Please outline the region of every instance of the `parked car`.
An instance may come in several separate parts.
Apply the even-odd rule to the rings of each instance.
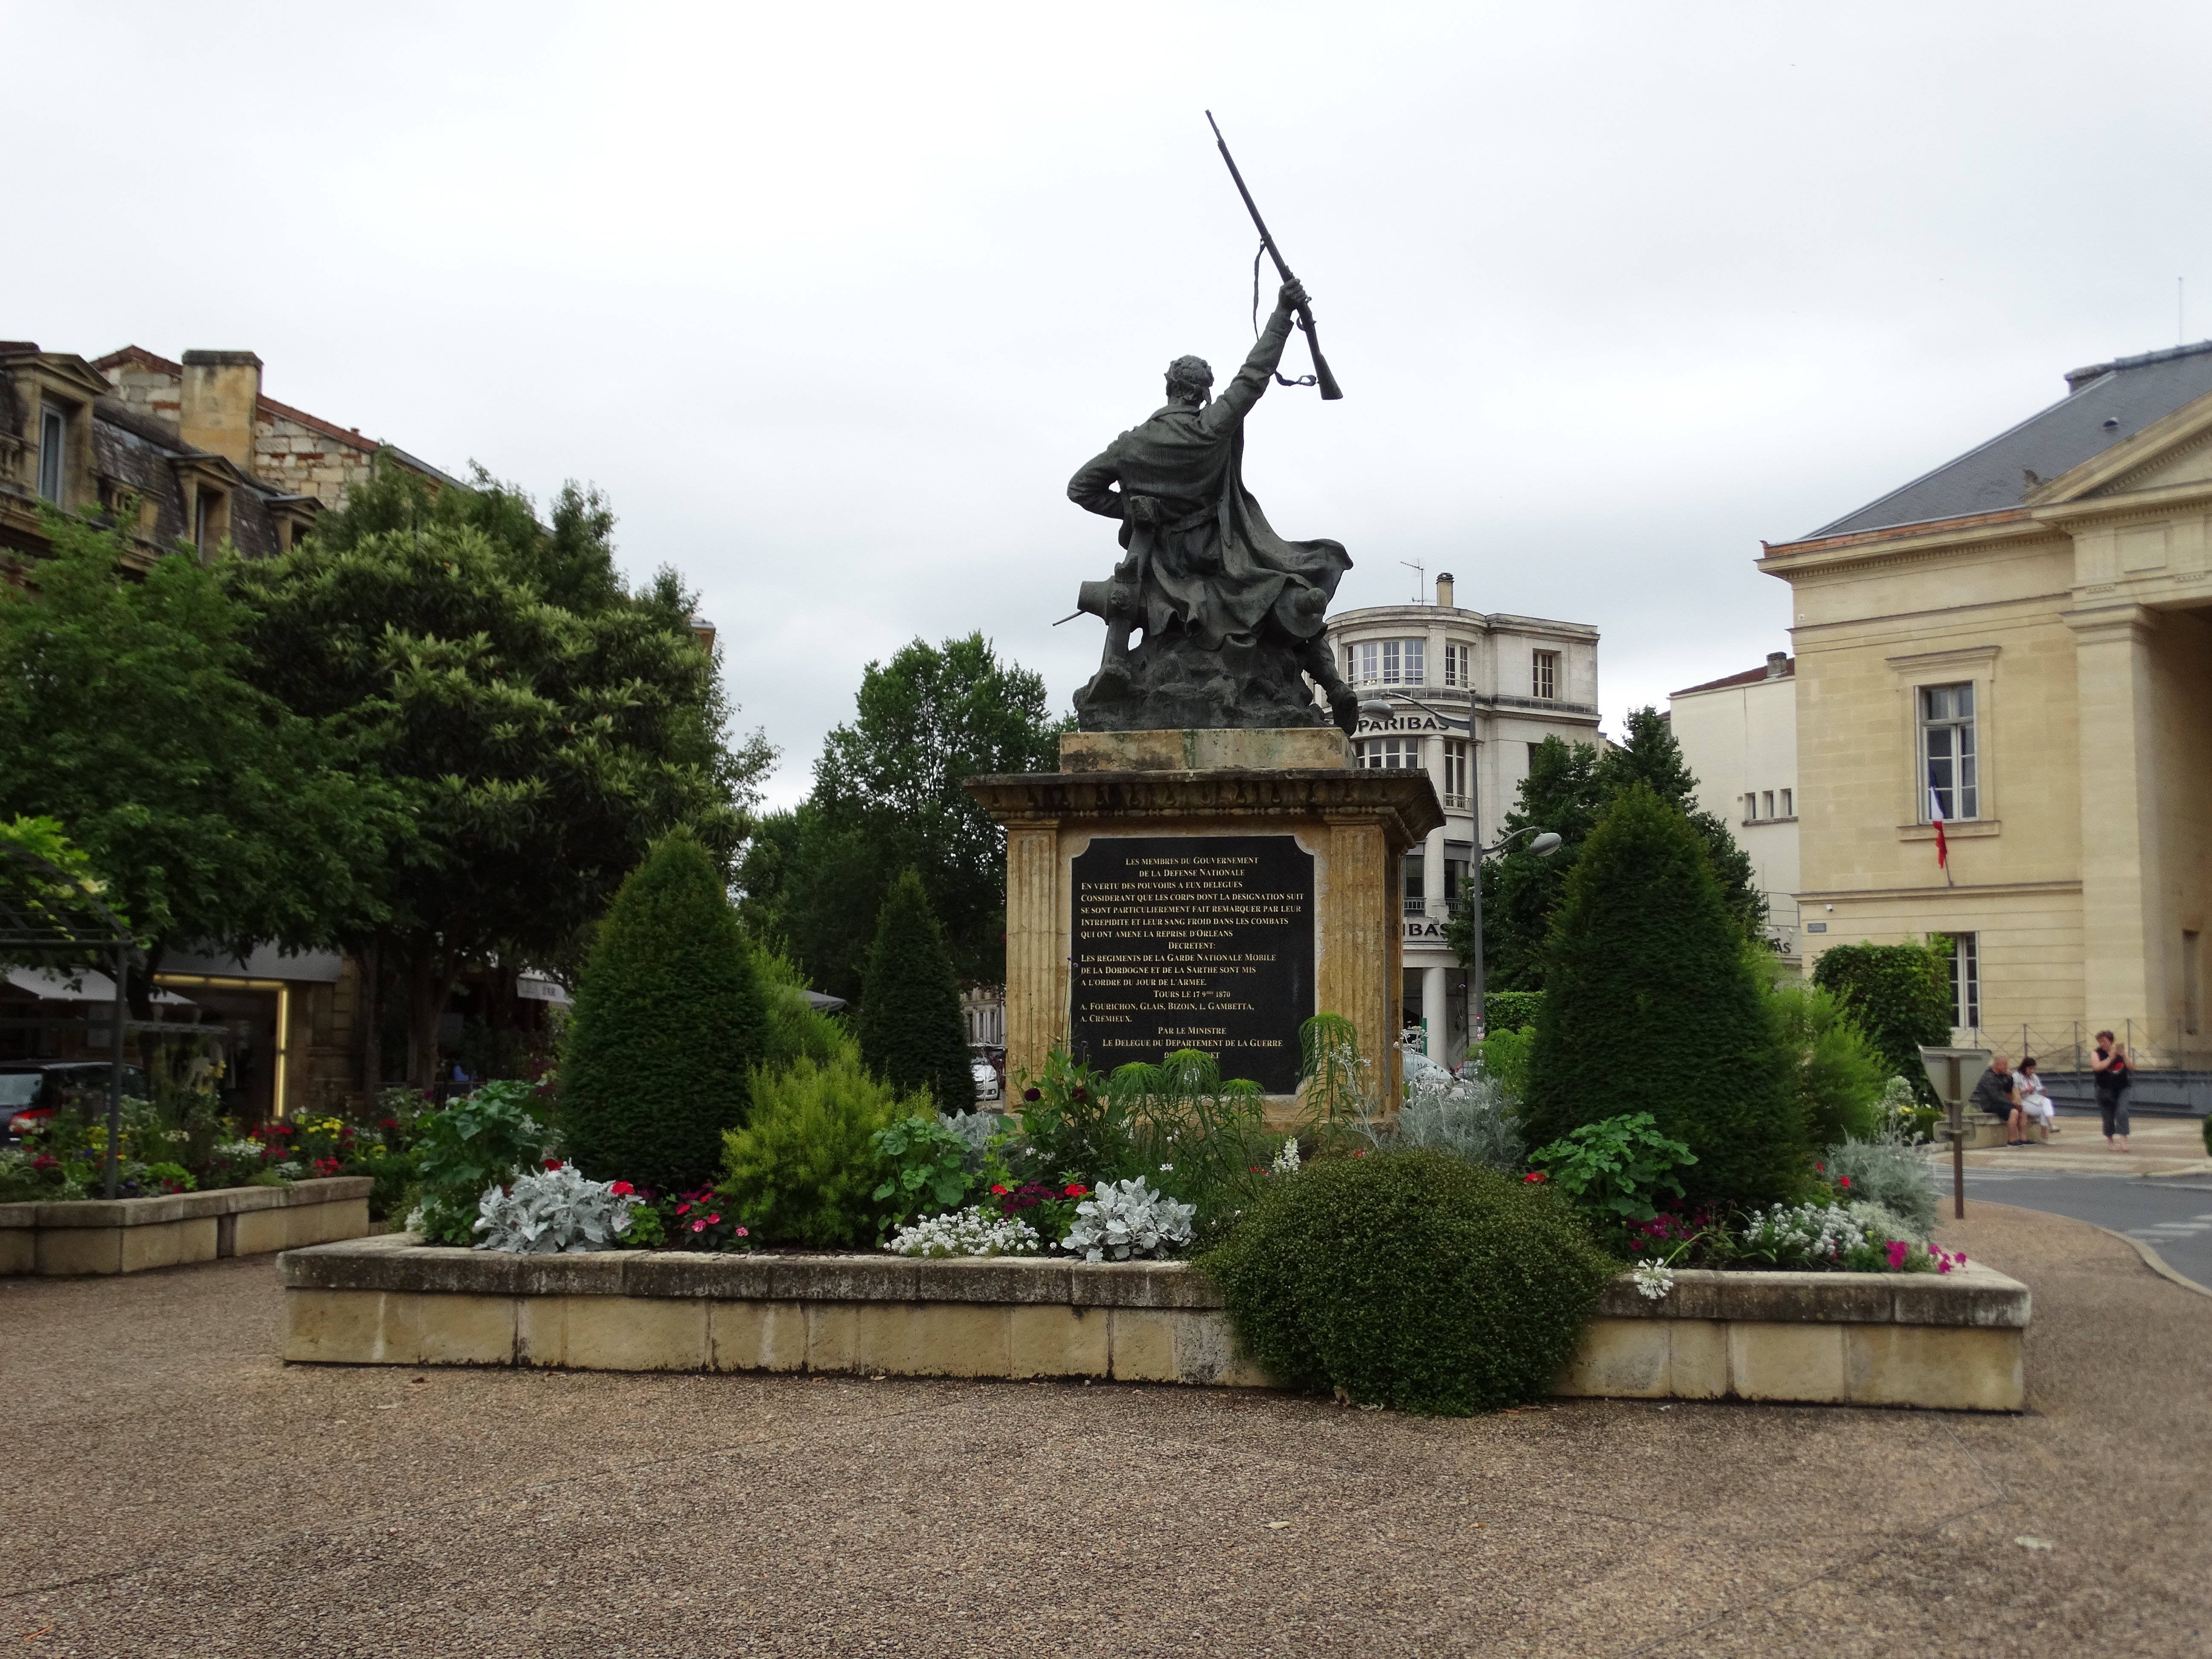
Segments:
[[[974,1083],[976,1101],[996,1102],[1003,1097],[1003,1088],[1000,1073],[990,1060],[979,1051],[971,1054],[971,1074]]]
[[[91,1117],[105,1113],[112,1062],[52,1060],[0,1060],[0,1145],[18,1146],[27,1132],[51,1120],[58,1109],[67,1107]],[[144,1074],[138,1067],[126,1066],[124,1072],[125,1093],[143,1096],[146,1089]]]

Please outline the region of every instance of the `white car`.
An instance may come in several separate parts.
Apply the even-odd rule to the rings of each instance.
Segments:
[[[1001,1088],[997,1070],[988,1060],[978,1056],[970,1061],[976,1100],[981,1101],[996,1101],[1001,1097]]]

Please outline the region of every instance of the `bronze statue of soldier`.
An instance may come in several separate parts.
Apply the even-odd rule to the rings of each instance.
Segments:
[[[1079,470],[1067,486],[1071,499],[1088,511],[1119,520],[1125,554],[1109,580],[1082,583],[1078,609],[1104,619],[1109,631],[1100,670],[1073,699],[1082,730],[1326,726],[1334,722],[1349,734],[1357,726],[1357,697],[1339,675],[1324,641],[1325,611],[1351,559],[1335,540],[1288,541],[1277,535],[1242,481],[1243,422],[1276,374],[1295,316],[1308,301],[1301,283],[1284,283],[1274,310],[1243,367],[1217,398],[1209,365],[1195,356],[1179,357],[1166,371],[1167,404]],[[1330,703],[1326,716],[1315,704],[1308,675]]]

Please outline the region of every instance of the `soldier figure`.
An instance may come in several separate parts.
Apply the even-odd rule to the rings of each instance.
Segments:
[[[1085,510],[1119,520],[1125,554],[1109,581],[1083,583],[1079,609],[1105,619],[1109,631],[1101,669],[1074,700],[1083,729],[1326,725],[1300,675],[1309,676],[1328,697],[1334,721],[1349,734],[1357,726],[1357,696],[1341,680],[1322,638],[1326,608],[1351,559],[1334,540],[1286,541],[1275,533],[1242,482],[1243,423],[1276,369],[1305,291],[1295,280],[1283,284],[1276,307],[1243,366],[1217,399],[1208,364],[1195,356],[1179,357],[1166,371],[1167,404],[1077,472],[1067,490]],[[1133,651],[1128,640],[1137,628],[1145,638]]]

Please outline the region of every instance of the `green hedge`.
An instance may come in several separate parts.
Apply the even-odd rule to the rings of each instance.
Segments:
[[[1893,945],[1856,944],[1832,945],[1822,953],[1813,971],[1813,984],[1838,996],[1880,1054],[1886,1074],[1907,1078],[1924,1103],[1937,1104],[1918,1052],[1920,1046],[1948,1046],[1954,1012],[1948,958],[1942,944],[1929,940]]]
[[[1486,1030],[1495,1032],[1503,1030],[1517,1031],[1537,1024],[1545,996],[1542,991],[1488,991],[1484,997]]]
[[[1271,1178],[1222,1243],[1199,1263],[1218,1287],[1246,1351],[1281,1383],[1316,1392],[1340,1389],[1354,1401],[1419,1413],[1460,1415],[1542,1399],[1576,1352],[1601,1288],[1617,1268],[1563,1200],[1545,1188],[1432,1151],[1316,1159],[1294,1176]]]
[[[592,1179],[625,1179],[659,1190],[682,1190],[706,1183],[720,1161],[722,1132],[745,1121],[749,1068],[763,1056],[769,1018],[755,956],[726,898],[720,873],[701,843],[681,830],[660,841],[617,892],[581,975],[561,1069],[562,1114],[570,1154]]]

